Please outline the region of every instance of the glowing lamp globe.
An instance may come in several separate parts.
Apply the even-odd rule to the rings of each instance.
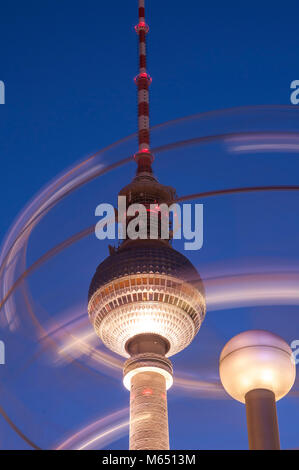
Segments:
[[[221,381],[227,393],[240,402],[245,403],[245,397],[248,392],[257,389],[263,389],[270,390],[274,393],[276,402],[288,393],[294,384],[296,372],[294,362],[292,359],[292,351],[289,345],[280,337],[272,333],[261,330],[250,330],[237,335],[230,340],[224,347],[221,353],[219,369]]]
[[[88,308],[90,320],[94,327],[96,333],[109,349],[125,357],[130,357],[128,347],[130,340],[138,335],[151,334],[157,335],[165,341],[165,355],[169,357],[183,349],[191,342],[198,331],[205,315],[205,299],[202,281],[197,271],[188,259],[168,244],[159,240],[135,240],[112,254],[99,265],[90,285]]]

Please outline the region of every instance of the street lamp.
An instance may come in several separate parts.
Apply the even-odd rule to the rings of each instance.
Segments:
[[[224,389],[236,400],[246,404],[247,423],[249,446],[251,450],[265,449],[272,450],[280,448],[276,408],[275,402],[287,394],[294,384],[296,374],[294,361],[292,359],[292,350],[284,340],[275,334],[261,330],[250,330],[233,337],[224,347],[220,356],[219,372]]]

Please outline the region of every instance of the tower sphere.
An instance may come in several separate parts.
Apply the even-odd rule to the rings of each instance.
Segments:
[[[203,285],[200,277],[196,269],[186,257],[161,240],[135,240],[126,244],[107,258],[98,266],[90,285],[88,299],[88,314],[97,334],[108,348],[125,357],[130,356],[127,350],[129,340],[140,334],[156,334],[163,338],[167,344],[167,357],[175,354],[186,347],[193,339],[199,329],[205,314],[205,301]]]
[[[245,395],[250,391],[257,389],[265,389],[273,391],[276,400],[280,399],[287,394],[294,384],[296,372],[295,368],[295,364],[292,358],[292,351],[289,345],[280,337],[267,331],[261,330],[250,330],[239,334],[231,339],[224,347],[220,356],[220,364],[219,368],[221,381],[227,393],[240,402],[245,403]]]

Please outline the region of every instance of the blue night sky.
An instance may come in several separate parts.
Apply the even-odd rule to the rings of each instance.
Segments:
[[[137,21],[137,1],[53,0],[12,1],[1,3],[0,20],[1,62],[0,77],[6,88],[6,103],[0,107],[1,199],[0,239],[4,238],[15,217],[42,187],[72,165],[136,130],[136,91],[133,79],[137,72],[137,40],[133,27]],[[190,2],[147,0],[149,72],[152,77],[150,113],[152,126],[177,118],[220,109],[259,105],[290,105],[290,82],[299,78],[298,61],[298,2],[236,1]],[[69,364],[53,368],[48,357],[37,358],[38,365],[30,365],[37,346],[27,321],[13,335],[3,331],[8,359],[2,369],[1,405],[21,430],[42,448],[53,447],[95,419],[127,406],[129,396],[120,383],[120,379]],[[203,250],[189,256],[202,274],[227,273],[271,270],[273,266],[295,271],[299,261],[298,234],[298,193],[260,193],[249,196],[218,198],[208,200],[205,209],[205,240]],[[287,154],[222,157],[220,144],[195,154],[191,148],[170,153],[168,162],[157,160],[155,168],[162,182],[176,186],[180,195],[223,188],[269,184],[298,184],[299,164],[298,153]],[[245,408],[225,396],[217,399],[169,391],[169,412],[171,447],[180,449],[247,448]],[[242,330],[253,328],[264,328],[280,334],[289,342],[299,337],[298,306],[276,305],[252,306],[208,313],[195,345],[174,360],[175,367],[184,371],[186,364],[199,380],[216,380],[219,353],[227,340]],[[97,265],[107,254],[107,242],[102,245],[92,236],[71,251],[45,265],[28,280],[41,324],[86,301],[89,281]],[[107,175],[103,181],[92,180],[88,190],[80,189],[71,200],[49,214],[33,234],[28,250],[28,265],[61,240],[95,222],[94,210],[100,196],[107,202],[115,202],[118,189],[132,178],[135,167],[131,165]],[[299,394],[287,398],[278,405],[282,448],[298,447]],[[29,448],[0,415],[0,448]],[[234,130],[234,124],[222,118],[214,129],[212,124],[193,123],[194,129],[180,135],[213,134]],[[177,140],[171,128],[166,132],[152,136],[155,145]],[[299,121],[297,107],[293,106],[292,116],[285,126],[295,133]],[[133,136],[128,147],[111,157],[116,160],[127,157],[137,143]],[[127,435],[107,446],[116,449],[128,448]],[[255,125],[251,116],[235,123],[244,130]],[[24,353],[28,355],[27,372],[19,365]]]

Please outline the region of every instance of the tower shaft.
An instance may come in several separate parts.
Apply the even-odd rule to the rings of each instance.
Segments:
[[[168,416],[167,405],[166,379],[160,373],[147,371],[138,373],[131,379],[130,402],[130,450],[169,450]]]
[[[172,384],[172,366],[170,360],[165,357],[167,343],[163,342],[163,338],[156,335],[146,334],[148,335],[137,335],[128,346],[128,351],[132,357],[126,361],[124,367],[124,384],[130,391],[130,450],[169,450],[169,445],[168,416],[167,405],[167,390]]]

